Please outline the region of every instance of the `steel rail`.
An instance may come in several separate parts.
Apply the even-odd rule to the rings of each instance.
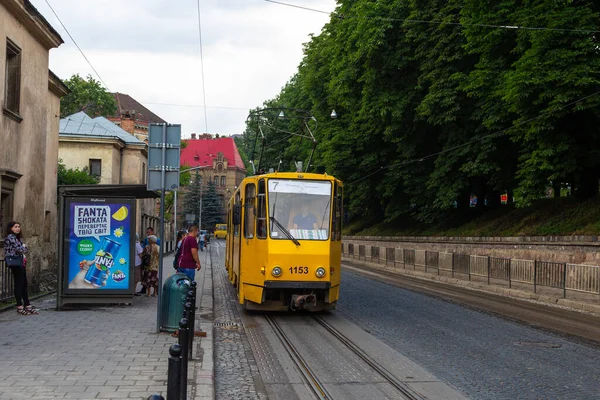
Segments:
[[[350,350],[363,360],[391,385],[410,400],[424,400],[426,398],[417,393],[406,384],[394,376],[381,365],[362,350],[353,342],[347,337],[319,316],[313,314],[312,318],[334,336]]]
[[[312,370],[296,348],[291,342],[283,330],[272,315],[264,315],[267,321],[284,346],[284,347],[292,360],[296,365],[310,388],[318,399],[327,400],[332,400],[334,396],[331,396]]]

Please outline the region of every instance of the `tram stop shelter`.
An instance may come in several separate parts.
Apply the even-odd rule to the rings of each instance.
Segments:
[[[161,197],[157,191],[149,191],[145,185],[100,184],[102,185],[66,185],[58,187],[59,203],[59,215],[57,309],[62,309],[65,304],[98,304],[131,303],[135,287],[134,276],[136,212],[137,208],[136,200]]]

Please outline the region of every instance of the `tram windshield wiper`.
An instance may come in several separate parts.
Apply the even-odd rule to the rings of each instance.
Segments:
[[[287,238],[293,241],[296,246],[300,246],[301,245],[299,241],[278,221],[272,216],[270,216],[271,221],[284,233]]]

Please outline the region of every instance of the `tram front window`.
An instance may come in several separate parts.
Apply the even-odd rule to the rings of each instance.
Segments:
[[[329,238],[330,224],[331,202],[331,182],[325,181],[270,179],[268,183],[268,196],[270,223],[270,236],[274,239],[326,240]]]

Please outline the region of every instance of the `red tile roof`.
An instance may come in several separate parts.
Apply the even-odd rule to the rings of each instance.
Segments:
[[[137,101],[130,96],[126,94],[118,93],[111,93],[114,97],[118,104],[117,111],[117,115],[110,117],[121,118],[121,113],[125,111],[135,111],[136,115],[136,120],[147,123],[166,123],[166,121],[161,118]]]
[[[223,153],[224,158],[228,160],[228,168],[237,168],[245,170],[245,166],[239,153],[233,138],[218,138],[214,139],[191,139],[185,140],[187,147],[182,150],[180,158],[181,165],[186,165],[192,167],[204,165],[213,166],[213,158],[216,158],[218,153]]]

